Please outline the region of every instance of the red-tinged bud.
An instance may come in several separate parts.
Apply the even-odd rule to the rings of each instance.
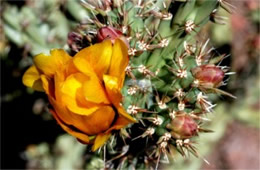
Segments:
[[[193,120],[193,118],[186,114],[182,114],[175,117],[172,121],[170,125],[170,129],[172,130],[172,136],[174,136],[176,138],[183,139],[190,138],[195,135],[196,135],[198,131],[198,127],[197,123]]]
[[[114,42],[114,40],[118,38],[122,40],[127,46],[128,48],[129,46],[129,44],[126,38],[124,37],[122,32],[121,31],[110,26],[106,26],[108,27],[103,27],[98,30],[97,36],[97,40],[98,42],[102,42],[104,40],[112,40],[110,41]]]
[[[199,85],[205,88],[214,88],[219,86],[223,80],[225,74],[223,70],[222,70],[216,66],[211,64],[207,64],[209,65],[202,65],[193,69],[192,72],[193,75],[195,79],[199,81]]]
[[[119,38],[123,35],[121,31],[109,26],[105,27],[99,29],[97,34],[97,38],[98,42],[102,42],[102,41],[107,39],[114,40],[117,38]]]

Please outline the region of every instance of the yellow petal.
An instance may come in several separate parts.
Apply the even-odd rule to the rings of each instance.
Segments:
[[[122,106],[117,106],[117,110],[119,114],[120,115],[127,119],[129,121],[133,123],[137,122],[133,117],[128,114]]]
[[[55,92],[55,100],[60,103],[62,103],[62,97],[63,93],[62,93],[61,89],[64,83],[66,77],[67,77],[65,73],[66,71],[63,69],[59,70],[56,70],[58,71],[54,74],[54,78]]]
[[[60,49],[53,49],[55,50],[51,50],[50,55],[42,54],[40,54],[34,57],[34,62],[36,67],[44,74],[50,77],[52,77],[58,68],[59,70],[61,66],[62,68],[71,58],[64,50]]]
[[[55,113],[58,115],[59,119],[67,125],[69,126],[73,125],[73,126],[86,134],[90,133],[89,132],[89,130],[88,130],[85,122],[88,120],[86,116],[84,116],[70,112],[64,104],[64,103],[57,102],[54,98],[50,97],[49,96],[49,100],[51,104],[55,110]]]
[[[103,77],[107,93],[110,100],[114,105],[117,109],[119,114],[127,119],[131,122],[136,122],[136,120],[131,117],[124,109],[120,104],[121,100],[122,100],[122,96],[120,91],[118,83],[118,79],[115,77],[110,76],[108,75],[104,75]]]
[[[44,91],[43,87],[42,86],[42,82],[40,78],[40,74],[34,65],[30,67],[24,74],[22,78],[22,80],[23,84],[34,89],[35,90],[40,91]]]
[[[107,130],[111,125],[115,117],[115,113],[111,106],[103,106],[99,108],[99,109],[89,116],[84,116],[82,122],[83,120],[86,128],[86,130],[87,134],[91,135],[95,135],[103,132]]]
[[[80,130],[75,130],[75,128],[71,128],[70,126],[65,124],[52,109],[51,112],[58,123],[66,132],[82,141],[85,143],[89,143],[89,137],[85,134],[79,131]]]
[[[70,60],[70,62],[69,60],[67,64],[64,68],[64,72],[63,73],[65,77],[67,77],[72,74],[74,74],[78,72],[79,72],[79,71],[74,64],[73,60]]]
[[[122,99],[122,96],[119,88],[118,79],[119,78],[108,75],[103,75],[103,78],[105,86],[108,96],[110,100],[115,106],[119,105]]]
[[[92,148],[92,151],[95,151],[99,148],[104,145],[107,140],[108,140],[111,135],[110,133],[104,133],[106,134],[101,134],[97,135],[96,139],[95,140],[94,144]]]
[[[99,148],[104,145],[107,140],[108,140],[111,135],[111,131],[114,130],[118,130],[124,127],[130,123],[132,122],[127,119],[121,116],[119,116],[113,126],[106,131],[105,133],[101,134],[98,135],[95,140],[94,144],[92,148],[92,151],[96,151]]]
[[[73,74],[66,78],[66,80],[62,83],[61,88],[62,89],[55,89],[61,91],[61,95],[62,101],[68,108],[71,112],[76,113],[82,115],[89,115],[96,111],[98,108],[98,106],[93,104],[94,103],[87,102],[84,98],[82,87],[84,82],[90,79],[82,73],[75,73],[77,74]]]
[[[98,103],[98,104],[101,103],[108,104],[110,103],[105,92],[105,90],[98,79],[95,75],[92,75],[89,79],[84,82],[83,87],[83,92],[86,100],[91,102]]]
[[[132,122],[125,118],[121,116],[119,116],[113,126],[106,131],[105,133],[109,133],[113,130],[118,130],[124,127],[130,123],[132,123]]]
[[[120,39],[116,39],[114,44],[113,46],[113,50],[110,67],[109,69],[109,73],[107,73],[111,76],[119,78],[118,79],[118,83],[120,90],[122,87],[124,82],[125,74],[125,69],[127,66],[129,61],[128,56],[128,49],[124,42],[123,43]]]
[[[42,82],[42,86],[46,94],[54,98],[55,98],[54,89],[55,91],[54,87],[54,83],[53,79],[51,79],[48,77],[44,75],[41,75],[40,77]]]
[[[90,68],[90,66],[93,70],[97,75],[99,79],[102,79],[103,74],[106,74],[107,70],[108,71],[112,54],[112,44],[110,40],[106,40],[108,41],[103,41],[102,43],[98,43],[89,47],[85,48],[76,54],[73,59],[75,65],[81,72],[85,73],[89,73]]]

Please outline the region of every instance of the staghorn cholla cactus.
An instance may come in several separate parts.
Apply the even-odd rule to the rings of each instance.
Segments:
[[[212,132],[202,127],[204,121],[209,120],[204,116],[211,111],[214,106],[209,100],[207,94],[214,93],[235,97],[230,94],[219,89],[220,86],[225,84],[223,80],[229,67],[222,67],[217,65],[226,55],[212,58],[211,54],[212,48],[208,49],[208,42],[196,42],[194,37],[203,25],[210,20],[222,24],[222,18],[216,14],[219,5],[228,11],[232,11],[233,7],[223,0],[156,0],[133,0],[129,1],[119,0],[82,0],[81,3],[88,12],[87,19],[80,24],[76,31],[69,33],[68,42],[72,54],[78,52],[82,49],[91,45],[108,39],[114,42],[119,38],[128,46],[128,54],[130,58],[129,65],[125,68],[126,76],[122,92],[124,98],[121,104],[138,122],[121,129],[119,133],[114,132],[102,149],[104,158],[102,166],[98,163],[98,168],[116,168],[120,169],[131,167],[145,169],[158,168],[160,162],[167,162],[175,155],[176,151],[185,156],[189,153],[199,157],[195,145],[195,138],[200,132]],[[99,162],[96,157],[92,157],[92,162]],[[96,168],[91,166],[88,168]]]
[[[199,156],[194,145],[194,137],[198,136],[200,132],[212,132],[201,127],[204,121],[208,121],[205,115],[210,112],[215,105],[210,102],[207,93],[218,93],[234,97],[230,94],[217,88],[225,84],[223,80],[228,68],[215,65],[225,57],[225,55],[212,58],[211,54],[212,48],[207,50],[209,39],[205,42],[195,42],[194,37],[202,26],[210,20],[223,25],[223,17],[216,15],[219,5],[230,12],[234,9],[225,1],[202,1],[188,0],[180,1],[160,0],[156,1],[150,0],[141,0],[125,1],[121,0],[101,1],[83,0],[82,4],[93,14],[86,23],[82,23],[78,28],[77,32],[70,32],[68,41],[72,51],[76,52],[88,45],[107,39],[121,38],[128,45],[129,49],[130,62],[126,69],[127,77],[122,91],[124,98],[122,104],[130,115],[135,117],[139,122],[121,130],[119,134],[114,134],[103,149],[107,160],[105,164],[105,168],[124,168],[128,167],[143,168],[158,168],[159,162],[169,162],[169,157],[174,157],[176,151],[186,157],[188,151],[197,157]]]

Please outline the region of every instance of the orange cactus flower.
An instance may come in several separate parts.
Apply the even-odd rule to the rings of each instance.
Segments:
[[[103,145],[110,136],[112,130],[118,130],[135,121],[124,109],[120,103],[122,100],[121,89],[123,85],[125,76],[125,69],[129,62],[126,45],[117,38],[113,44],[110,40],[106,40],[101,43],[96,44],[81,50],[73,57],[69,56],[63,49],[55,49],[50,52],[50,55],[40,54],[34,57],[34,65],[29,68],[25,73],[23,77],[23,83],[27,86],[39,91],[45,91],[52,106],[51,112],[58,123],[63,129],[84,143],[93,144],[92,150],[94,151]]]

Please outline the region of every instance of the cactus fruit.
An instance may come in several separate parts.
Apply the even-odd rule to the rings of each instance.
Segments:
[[[209,64],[207,65],[202,65],[193,69],[192,72],[192,73],[194,77],[198,82],[199,85],[205,88],[211,88],[218,87],[221,83],[222,82],[225,75],[224,71],[219,68],[218,67],[214,65],[209,65]]]
[[[171,133],[174,138],[181,139],[186,139],[191,138],[191,137],[196,135],[198,131],[198,126],[196,122],[195,122],[191,116],[184,112],[185,113],[181,113],[173,118],[171,122],[168,127],[170,130],[171,128]]]

